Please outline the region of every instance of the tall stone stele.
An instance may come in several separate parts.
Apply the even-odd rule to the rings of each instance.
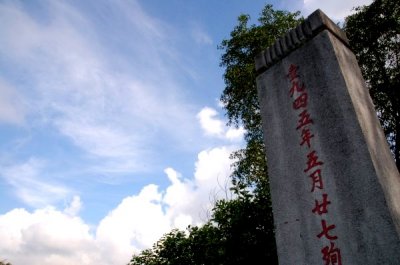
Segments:
[[[355,57],[350,48],[345,34],[322,11],[316,10],[301,24],[281,38],[256,57],[257,83],[266,149],[279,261],[280,265],[367,265],[400,264],[400,176],[392,157]]]

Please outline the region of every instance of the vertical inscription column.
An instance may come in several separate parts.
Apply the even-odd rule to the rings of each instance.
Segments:
[[[307,155],[305,168],[303,171],[309,178],[311,196],[315,199],[315,203],[312,207],[312,213],[321,216],[321,232],[316,235],[318,239],[325,239],[329,241],[329,244],[324,246],[321,250],[322,256],[322,260],[327,264],[342,264],[340,250],[334,243],[339,239],[334,230],[336,227],[335,223],[328,225],[326,219],[328,212],[328,205],[332,203],[328,199],[328,195],[325,191],[324,186],[323,173],[322,173],[324,162],[319,158],[312,142],[312,138],[316,138],[312,128],[313,120],[307,108],[309,98],[305,83],[300,78],[298,72],[299,66],[291,64],[288,70],[288,76],[290,83],[289,95],[292,99],[292,109],[298,113],[298,120],[296,125],[296,129],[299,133],[299,145],[307,149]]]
[[[362,265],[391,264],[400,264],[400,240],[398,232],[400,227],[400,178],[384,137],[353,53],[349,49],[345,34],[318,9],[295,29],[289,32],[256,58],[256,68],[259,74],[257,82],[267,156],[279,260],[280,265],[318,264],[331,265],[358,264]]]

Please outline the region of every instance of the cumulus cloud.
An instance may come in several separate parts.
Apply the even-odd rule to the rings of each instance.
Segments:
[[[230,128],[226,131],[225,136],[228,139],[233,141],[237,139],[242,139],[244,134],[245,134],[245,129],[242,127],[238,127],[240,128]]]
[[[196,115],[199,120],[201,126],[205,133],[205,134],[213,136],[220,136],[223,134],[224,130],[223,122],[219,119],[215,118],[218,114],[216,110],[212,108],[206,107],[205,107]]]
[[[243,134],[244,136],[245,131],[243,127],[235,128],[230,128],[224,125],[224,122],[218,118],[218,112],[214,109],[209,107],[205,107],[196,115],[204,132],[206,136],[211,136],[229,140],[232,141],[237,141],[243,139]]]
[[[200,152],[195,167],[194,178],[185,178],[173,168],[166,168],[164,172],[171,183],[165,190],[160,190],[158,186],[152,184],[143,188],[139,194],[127,197],[101,221],[97,228],[96,240],[102,251],[110,254],[108,260],[110,264],[125,263],[133,253],[149,247],[165,233],[174,228],[184,229],[189,225],[200,225],[206,221],[215,200],[222,198],[230,198],[229,190],[230,184],[228,178],[231,172],[229,155],[233,149],[228,147],[219,147]]]
[[[71,216],[76,216],[78,214],[82,207],[82,203],[80,197],[76,195],[74,195],[72,200],[69,206],[68,206],[64,209],[64,213]]]
[[[73,217],[50,207],[46,207],[35,211],[31,213],[23,209],[15,209],[3,215],[0,215],[0,234],[2,239],[0,243],[0,251],[2,254],[2,258],[5,258],[13,264],[38,264],[49,265],[58,264],[62,265],[77,264],[100,264],[102,261],[93,237],[90,233],[90,227],[86,224],[78,217]]]
[[[169,45],[170,33],[165,25],[145,14],[136,1],[116,1],[109,5],[103,22],[98,16],[95,22],[67,2],[47,1],[41,4],[47,10],[43,18],[31,13],[22,2],[0,2],[0,55],[10,67],[12,82],[0,82],[0,122],[20,124],[29,119],[29,129],[41,132],[48,131],[64,144],[66,140],[82,152],[74,153],[90,158],[84,162],[101,161],[97,164],[81,163],[79,178],[91,169],[97,172],[131,173],[140,168],[138,161],[146,160],[147,152],[157,139],[155,131],[161,132],[165,141],[172,142],[176,149],[185,139],[197,137],[194,107],[186,103],[180,86],[174,77],[188,67],[180,61],[176,51]],[[47,166],[51,161],[34,157],[0,165],[1,176],[21,200],[36,210],[14,209],[0,216],[0,254],[14,264],[61,264],[125,264],[133,253],[149,247],[164,233],[175,227],[183,229],[190,224],[203,224],[215,199],[229,197],[230,146],[204,150],[198,154],[194,176],[183,176],[174,168],[166,168],[164,172],[170,183],[164,190],[154,184],[147,185],[138,193],[125,198],[95,225],[89,224],[80,217],[84,203],[72,188],[58,183],[61,178]],[[210,108],[197,116],[206,132],[221,139],[237,139],[241,133],[224,127],[216,111]],[[202,44],[213,42],[204,31],[198,30],[193,36]],[[119,17],[117,21],[107,32],[108,16],[112,12]],[[68,205],[60,209],[53,207],[61,201],[70,201]],[[21,72],[29,86],[19,86]],[[99,28],[107,33],[107,41],[102,40],[99,33]],[[114,38],[115,31],[124,30],[117,35],[123,39]],[[140,41],[133,41],[123,36],[133,36]],[[124,53],[119,53],[121,46]]]
[[[96,232],[97,240],[100,245],[102,253],[108,253],[109,257],[105,257],[108,264],[123,264],[128,261],[130,256],[141,249],[149,247],[158,240],[161,235],[169,230],[170,224],[162,209],[162,195],[156,185],[151,184],[143,188],[138,195],[131,196],[126,198],[100,222]]]
[[[50,265],[57,264],[85,264],[89,265],[100,264],[124,264],[128,262],[132,254],[151,246],[165,233],[174,228],[184,229],[189,225],[200,225],[206,221],[215,200],[222,198],[230,198],[229,190],[230,184],[228,178],[231,173],[229,154],[234,150],[230,147],[219,147],[201,151],[196,160],[194,178],[185,178],[173,168],[166,168],[165,173],[170,182],[169,186],[164,190],[160,190],[158,186],[154,184],[147,185],[137,194],[124,198],[118,206],[112,210],[94,227],[86,223],[78,216],[82,203],[79,196],[74,196],[69,205],[62,211],[49,206],[44,207],[31,212],[24,209],[15,209],[0,216],[0,254],[14,264]]]
[[[139,194],[125,198],[118,207],[109,213],[100,223],[97,230],[97,240],[106,244],[108,249],[115,249],[115,258],[120,257],[128,257],[134,252],[149,247],[166,232],[173,228],[185,229],[188,225],[200,225],[206,221],[214,201],[221,198],[230,198],[229,191],[230,183],[228,179],[231,172],[229,155],[233,148],[221,147],[200,152],[195,167],[194,179],[185,178],[178,172],[172,168],[165,169],[165,173],[171,184],[164,191],[159,189],[156,185],[149,185],[143,188]]]

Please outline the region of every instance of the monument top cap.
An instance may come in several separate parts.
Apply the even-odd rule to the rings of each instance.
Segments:
[[[345,32],[340,29],[330,18],[319,9],[318,9],[309,15],[307,19],[297,26],[289,31],[272,45],[256,56],[255,61],[256,70],[258,74],[262,73],[275,63],[288,54],[302,45],[302,44],[311,39],[323,30],[328,30],[344,43],[347,47],[349,44]]]

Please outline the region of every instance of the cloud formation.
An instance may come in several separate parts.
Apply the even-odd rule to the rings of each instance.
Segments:
[[[211,136],[229,140],[232,141],[238,141],[242,140],[244,135],[245,131],[243,127],[235,128],[225,126],[225,124],[222,120],[218,118],[218,112],[214,109],[209,107],[205,107],[196,115],[204,132],[205,136]]]
[[[179,57],[173,47],[166,45],[173,37],[166,26],[145,14],[136,1],[117,1],[109,7],[109,12],[114,12],[119,18],[112,30],[101,26],[104,21],[94,23],[93,18],[83,15],[80,10],[66,3],[47,1],[48,16],[45,23],[18,4],[10,2],[0,3],[0,54],[13,68],[17,77],[22,71],[30,84],[28,89],[17,84],[21,78],[10,79],[8,83],[2,81],[0,73],[0,93],[1,97],[0,122],[20,124],[29,116],[31,126],[36,130],[50,129],[55,131],[67,141],[72,143],[84,153],[102,161],[102,171],[129,172],[142,170],[143,160],[149,159],[146,147],[157,141],[156,133],[150,133],[157,130],[178,147],[183,144],[179,140],[195,133],[192,108],[181,95],[182,88],[175,79],[176,65],[184,68],[184,63],[179,61]],[[101,39],[100,29],[113,35],[115,29],[124,30],[119,36],[136,36],[141,42],[133,42],[129,40],[114,41]]]
[[[172,168],[165,169],[165,173],[170,182],[169,186],[164,190],[160,190],[158,186],[154,184],[147,185],[137,194],[124,198],[117,207],[112,210],[94,227],[84,222],[78,215],[82,205],[80,198],[75,195],[67,207],[63,210],[48,206],[29,212],[24,209],[14,209],[0,216],[0,254],[14,264],[50,265],[59,264],[85,264],[89,265],[102,264],[124,264],[128,262],[132,254],[149,247],[165,233],[176,227],[184,230],[188,225],[199,225],[206,221],[215,200],[230,197],[229,190],[230,185],[228,179],[231,172],[229,155],[233,149],[228,147],[220,147],[200,152],[195,167],[194,179],[184,178]]]
[[[30,158],[29,160],[21,164],[16,164],[8,166],[4,166],[0,168],[0,176],[14,189],[16,196],[29,206],[36,207],[44,207],[63,199],[67,196],[71,194],[71,190],[63,185],[55,183],[40,174],[42,174],[41,168],[45,166],[45,161],[34,158]]]
[[[198,225],[206,221],[215,200],[229,197],[230,154],[234,147],[215,147],[201,151],[209,139],[228,144],[241,142],[244,129],[226,128],[215,109],[205,108],[195,115],[200,106],[189,104],[181,74],[191,71],[176,45],[170,45],[179,40],[171,27],[147,15],[137,1],[93,2],[89,13],[83,11],[84,7],[72,2],[44,1],[30,9],[25,2],[0,2],[0,99],[0,124],[19,129],[18,139],[9,137],[14,142],[24,142],[18,146],[10,144],[9,152],[0,152],[0,170],[1,180],[20,201],[30,209],[16,208],[0,215],[0,258],[7,258],[12,264],[62,264],[125,264],[133,253],[149,247],[164,233],[175,227],[183,229],[189,224]],[[83,212],[96,210],[88,208],[87,196],[79,197],[82,182],[92,190],[100,188],[98,176],[102,174],[118,177],[140,178],[145,166],[160,158],[153,155],[160,144],[164,149],[191,150],[181,155],[198,154],[193,175],[185,176],[172,167],[165,167],[166,186],[146,183],[140,191],[125,198],[105,215],[99,217],[94,224],[83,219]],[[213,44],[211,37],[200,27],[194,29],[191,41],[203,45]],[[202,138],[198,120],[208,137]],[[106,190],[97,190],[101,194],[108,195]],[[197,139],[207,139],[205,144]]]

